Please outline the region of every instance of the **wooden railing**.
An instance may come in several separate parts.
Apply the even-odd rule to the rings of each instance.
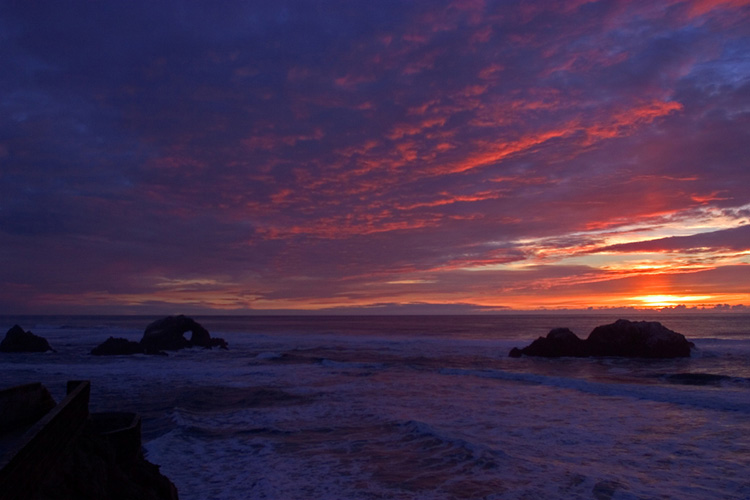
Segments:
[[[41,383],[37,382],[0,390],[0,437],[4,438],[9,434],[15,434],[34,423],[56,406],[56,404],[48,390]]]
[[[0,458],[0,500],[18,500],[32,498],[36,496],[38,486],[49,471],[57,466],[67,447],[78,435],[85,424],[89,414],[90,383],[86,381],[69,381],[67,388],[67,395],[63,400],[27,430]]]

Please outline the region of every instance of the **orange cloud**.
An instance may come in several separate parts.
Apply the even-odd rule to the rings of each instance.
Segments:
[[[459,162],[449,165],[442,166],[435,169],[434,173],[441,175],[465,172],[480,167],[495,163],[515,154],[527,151],[552,139],[560,138],[568,136],[575,132],[576,128],[572,125],[568,127],[564,126],[560,128],[537,133],[531,133],[519,139],[489,146],[487,151],[472,155]]]
[[[388,138],[394,140],[409,136],[416,135],[422,133],[424,130],[445,125],[447,120],[443,117],[435,117],[426,119],[417,124],[406,124],[404,123],[395,125],[387,135]]]
[[[696,202],[703,204],[707,204],[714,201],[723,201],[731,199],[731,198],[719,196],[722,191],[714,191],[709,194],[695,194],[691,195],[691,199]]]
[[[300,235],[304,235],[326,239],[339,239],[395,231],[412,230],[435,226],[440,223],[440,218],[436,216],[420,218],[411,217],[407,220],[394,220],[390,211],[385,210],[378,213],[369,213],[365,211],[345,215],[320,218],[304,225],[295,225],[287,227],[282,226],[262,228],[258,230],[266,239],[283,239]]]
[[[497,78],[498,74],[502,72],[506,68],[501,64],[493,63],[488,66],[482,69],[479,73],[479,78],[486,80]]]
[[[445,197],[440,199],[427,202],[423,202],[406,205],[400,204],[396,207],[401,210],[413,210],[419,208],[443,206],[463,202],[473,202],[499,198],[502,195],[498,192],[487,191],[471,195],[462,195],[452,196],[447,193],[442,193]]]
[[[368,83],[374,81],[374,77],[372,76],[359,75],[347,74],[347,75],[340,77],[334,79],[335,84],[339,87],[347,90],[351,90],[364,83]]]

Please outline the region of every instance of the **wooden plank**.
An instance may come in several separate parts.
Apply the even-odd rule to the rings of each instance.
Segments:
[[[86,381],[68,383],[68,393],[61,403],[56,406],[29,429],[19,441],[14,449],[7,451],[0,461],[0,500],[18,500],[32,498],[36,495],[37,488],[48,471],[56,467],[67,446],[76,438],[85,424],[89,414],[90,383]]]

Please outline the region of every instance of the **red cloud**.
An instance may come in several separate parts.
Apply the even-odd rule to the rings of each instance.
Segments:
[[[427,202],[422,202],[405,205],[397,205],[397,208],[401,210],[413,210],[419,208],[443,206],[461,202],[472,202],[481,201],[500,198],[501,193],[488,191],[470,195],[450,195],[447,193],[440,193],[445,196],[439,199]]]
[[[433,173],[441,175],[465,172],[474,169],[500,161],[515,154],[527,151],[552,139],[565,137],[570,135],[575,131],[575,127],[563,127],[542,132],[531,133],[517,140],[487,145],[485,152],[471,155],[464,159],[456,163],[435,168]]]
[[[587,143],[593,143],[599,140],[621,136],[634,127],[638,125],[651,123],[658,118],[668,115],[673,112],[682,110],[683,106],[680,103],[672,101],[653,101],[648,103],[619,112],[613,115],[612,118],[601,124],[597,124],[587,127],[585,131],[588,137]]]
[[[692,18],[704,15],[716,9],[738,9],[750,5],[750,0],[694,0],[689,2],[688,15]]]

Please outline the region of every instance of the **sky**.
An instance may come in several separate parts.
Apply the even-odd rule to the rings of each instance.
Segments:
[[[750,306],[750,0],[390,1],[26,1],[4,0],[0,10],[0,314],[358,312],[488,312],[547,309],[705,307]]]

